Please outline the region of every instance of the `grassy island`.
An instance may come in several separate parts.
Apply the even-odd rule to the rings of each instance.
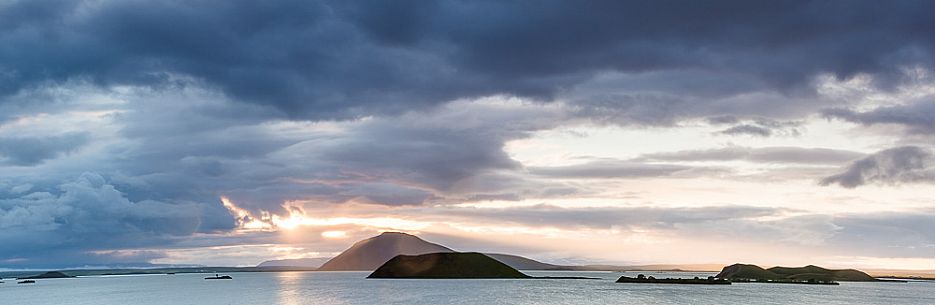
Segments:
[[[837,285],[839,281],[857,281],[866,282],[879,280],[861,271],[852,269],[844,269],[840,270],[828,269],[812,265],[801,267],[774,267],[765,269],[755,265],[743,264],[734,264],[723,268],[715,277],[736,282],[777,283],[806,284],[831,285]]]
[[[467,253],[435,253],[411,256],[407,255],[399,255],[391,259],[374,271],[368,278],[414,278],[433,279],[456,278],[530,278],[530,277],[503,263],[480,253],[469,252]]]

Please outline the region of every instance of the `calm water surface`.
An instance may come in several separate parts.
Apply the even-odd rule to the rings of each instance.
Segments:
[[[367,280],[365,272],[286,272],[282,273],[232,273],[233,281],[206,281],[203,274],[86,277],[82,278],[37,280],[37,284],[19,285],[11,279],[0,285],[0,304],[86,304],[90,305],[131,304],[143,305],[156,304],[275,304],[286,305],[309,304],[584,304],[885,304],[935,304],[935,282],[885,283],[843,283],[839,286],[825,286],[741,283],[727,286],[630,284],[617,284],[612,281],[624,273],[582,272],[526,272],[535,276],[586,276],[603,278],[598,280]],[[707,276],[712,274],[672,273],[645,273],[659,277],[676,277]],[[632,277],[637,273],[625,273]]]

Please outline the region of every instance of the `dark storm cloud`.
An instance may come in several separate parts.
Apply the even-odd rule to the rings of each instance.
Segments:
[[[650,161],[690,161],[745,161],[767,163],[821,164],[827,164],[836,165],[855,160],[864,156],[864,154],[851,151],[820,148],[778,147],[751,148],[747,147],[727,147],[717,149],[695,150],[661,153],[646,154],[639,157],[635,160]]]
[[[338,182],[330,185],[338,192],[329,201],[347,200],[359,196],[381,204],[420,204],[440,196],[448,197],[471,196],[477,194],[500,196],[519,196],[515,193],[534,188],[541,192],[555,189],[556,185],[536,184],[512,173],[522,168],[520,163],[512,159],[503,149],[507,141],[528,137],[531,132],[555,126],[559,114],[546,109],[498,104],[487,105],[481,104],[458,103],[427,112],[410,112],[394,118],[377,118],[349,125],[338,137],[328,136],[310,139],[290,146],[277,153],[280,162],[309,164],[318,168],[318,174],[298,173],[299,178]]]
[[[173,95],[143,98],[114,118],[124,126],[119,132],[129,141],[112,149],[119,158],[94,166],[112,168],[114,183],[126,190],[128,198],[136,200],[151,199],[169,200],[180,198],[215,205],[219,196],[227,196],[244,209],[283,214],[282,203],[288,200],[308,200],[326,203],[358,201],[389,205],[414,205],[437,201],[449,202],[455,198],[470,198],[476,195],[519,198],[539,194],[559,195],[575,192],[562,184],[533,181],[515,173],[522,167],[503,150],[504,142],[527,137],[534,131],[554,127],[562,117],[554,110],[498,102],[486,103],[458,103],[428,111],[409,112],[395,117],[381,117],[358,121],[313,123],[263,120],[254,118],[231,118],[216,111],[225,107],[250,111],[254,108],[209,96]],[[221,212],[214,216],[228,217]]]
[[[330,147],[323,147],[322,156],[324,160],[340,165],[345,169],[416,181],[440,190],[447,190],[456,182],[480,172],[496,169],[514,169],[519,167],[518,163],[510,158],[502,148],[504,142],[510,139],[522,137],[523,130],[511,130],[506,126],[483,125],[462,130],[440,126],[428,126],[410,125],[394,120],[390,120],[367,125],[357,130],[358,136]]]
[[[90,141],[88,133],[70,133],[56,136],[34,137],[0,137],[0,162],[18,166],[32,166],[57,157],[74,151],[87,144]]]
[[[767,89],[790,93],[809,90],[807,84],[816,74],[829,73],[844,78],[863,72],[876,75],[881,83],[898,80],[902,65],[931,65],[933,10],[929,2],[823,1],[789,1],[780,3],[655,1],[650,6],[642,2],[600,1],[584,3],[572,1],[443,1],[430,4],[414,1],[388,3],[328,1],[225,2],[175,1],[160,2],[138,1],[72,2],[68,1],[13,1],[0,7],[0,92],[7,95],[29,88],[79,79],[105,87],[120,85],[142,85],[157,88],[172,84],[178,75],[192,76],[241,101],[269,105],[291,117],[324,118],[403,111],[464,97],[509,94],[549,100],[558,92],[607,71],[634,73],[659,70],[697,69],[727,73],[752,80],[743,86],[695,87],[696,95],[721,96]],[[626,95],[609,98],[655,98],[651,96]]]
[[[189,236],[195,232],[203,231],[200,222],[202,211],[198,205],[184,202],[171,203],[148,200],[135,202],[127,199],[125,195],[99,174],[85,173],[71,181],[62,183],[49,192],[38,191],[18,194],[14,197],[0,199],[0,238],[4,245],[0,250],[0,261],[6,261],[5,266],[32,266],[42,264],[81,264],[110,259],[106,254],[93,255],[92,251],[107,249],[120,249],[165,243],[176,237]],[[91,259],[96,255],[98,260]]]
[[[815,94],[809,90],[784,90],[766,82],[736,71],[715,69],[686,68],[682,69],[633,72],[612,72],[602,73],[559,94],[559,98],[569,104],[571,114],[601,124],[664,126],[678,126],[686,120],[709,118],[732,119],[734,124],[747,124],[769,129],[778,135],[796,135],[795,122],[790,120],[797,120],[824,108],[846,106],[849,101]],[[816,86],[833,81],[827,77],[818,77],[810,82]],[[724,124],[708,120],[712,124]]]
[[[836,184],[848,188],[853,188],[872,183],[892,185],[896,184],[929,181],[935,180],[935,157],[929,149],[915,146],[904,146],[881,151],[854,162],[841,169],[840,173],[825,178],[820,181],[820,185],[831,185]]]
[[[882,107],[862,112],[846,109],[837,108],[823,111],[824,116],[831,118],[836,118],[864,125],[889,124],[901,125],[907,128],[910,133],[928,135],[935,133],[935,101],[929,100],[903,105]]]

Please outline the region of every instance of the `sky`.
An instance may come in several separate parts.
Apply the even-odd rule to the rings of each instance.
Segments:
[[[458,250],[512,253],[554,263],[754,263],[767,266],[817,264],[831,267],[929,269],[935,264],[935,5],[930,1],[311,1],[89,1],[0,0],[0,269],[61,268],[102,266],[205,265],[250,266],[269,259],[331,257],[360,239],[388,231],[405,231]]]

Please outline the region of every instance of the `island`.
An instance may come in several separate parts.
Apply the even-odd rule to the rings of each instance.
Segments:
[[[640,273],[637,277],[633,278],[633,277],[622,276],[615,282],[620,283],[635,283],[658,284],[684,284],[707,285],[732,285],[729,280],[712,277],[709,277],[704,279],[696,277],[690,279],[676,278],[672,278],[658,279],[652,276],[647,277]]]
[[[369,275],[368,278],[398,278],[421,279],[483,279],[506,278],[532,278],[515,269],[482,253],[470,252],[447,252],[443,253],[434,253],[410,256],[411,255],[399,255],[386,262]]]
[[[734,264],[723,268],[715,277],[736,282],[779,283],[804,284],[829,285],[838,285],[838,281],[870,282],[879,280],[861,271],[853,269],[845,269],[837,270],[824,268],[812,265],[801,267],[774,267],[765,269],[755,265],[743,264]]]
[[[206,277],[203,279],[208,280],[231,280],[232,278],[231,276],[227,275],[223,275],[215,274],[215,276],[211,277]]]
[[[46,272],[38,275],[18,278],[19,280],[42,279],[66,278],[72,278],[74,277],[58,271],[49,271],[51,272]]]

